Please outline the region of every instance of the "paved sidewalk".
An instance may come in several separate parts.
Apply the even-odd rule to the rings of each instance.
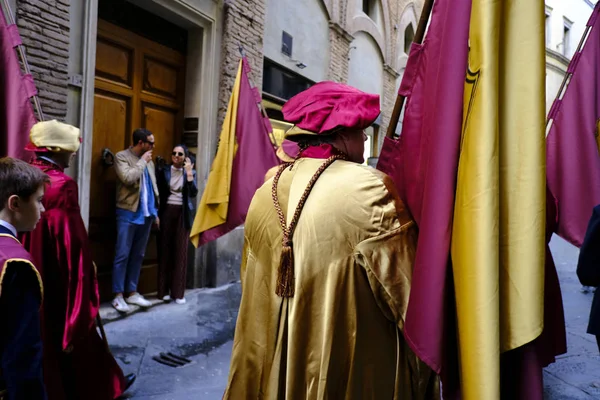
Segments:
[[[551,243],[551,247],[557,268],[561,285],[567,330],[567,340],[568,350],[567,354],[560,356],[555,363],[547,367],[544,374],[545,392],[545,398],[555,400],[577,400],[600,399],[600,354],[594,337],[585,333],[587,326],[593,293],[582,293],[580,284],[576,274],[576,266],[578,255],[578,249],[559,238],[555,236]]]
[[[141,311],[122,319],[106,324],[105,329],[112,351],[125,373],[137,373],[138,379],[128,394],[130,399],[158,400],[221,399],[227,380],[231,347],[241,292],[239,282],[214,289],[199,289],[186,292],[187,303],[179,306],[173,302],[156,306],[146,311]],[[158,363],[151,358],[161,352],[170,352],[192,359],[192,364],[179,368],[174,368]]]
[[[186,292],[187,304],[164,303],[157,301],[154,307],[145,311],[139,310],[122,317],[108,305],[103,307],[102,314],[106,321],[106,332],[114,354],[126,373],[137,373],[139,378],[128,395],[130,399],[149,400],[187,400],[191,399],[214,400],[221,399],[226,385],[232,346],[232,341],[241,292],[239,282],[214,289],[199,289]],[[560,357],[544,371],[546,400],[579,400],[600,399],[600,357],[594,338],[585,333],[593,293],[582,293],[575,272],[578,250],[560,239],[554,238],[551,244],[561,283],[567,325],[568,353]],[[171,352],[188,357],[193,360],[193,364],[180,368],[173,368],[158,363],[151,358],[161,352]]]

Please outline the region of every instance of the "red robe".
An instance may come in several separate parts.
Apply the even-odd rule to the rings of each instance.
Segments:
[[[125,390],[125,378],[116,361],[100,337],[95,327],[95,320],[99,310],[99,296],[97,279],[90,251],[88,237],[80,212],[77,184],[56,165],[38,158],[32,164],[50,176],[51,186],[46,190],[43,202],[45,210],[35,230],[23,236],[23,245],[31,254],[42,276],[45,292],[42,313],[42,336],[44,348],[44,377],[49,400],[77,399],[96,400],[111,400],[120,396]]]

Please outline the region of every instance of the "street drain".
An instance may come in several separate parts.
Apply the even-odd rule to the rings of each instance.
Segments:
[[[158,355],[152,357],[152,359],[159,363],[175,368],[181,367],[192,362],[192,360],[179,356],[169,352],[170,353],[161,353]]]

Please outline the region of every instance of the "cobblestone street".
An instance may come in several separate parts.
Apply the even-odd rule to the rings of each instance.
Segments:
[[[188,300],[186,305],[167,304],[158,306],[106,325],[106,331],[114,353],[126,373],[136,372],[139,378],[128,395],[130,399],[155,400],[221,399],[226,383],[234,329],[241,292],[239,282],[216,289],[204,289],[189,291],[186,296]],[[593,293],[582,293],[575,272],[578,250],[556,237],[551,245],[560,277],[567,324],[568,352],[545,370],[545,398],[553,400],[575,400],[600,399],[600,357],[593,337],[585,333]],[[174,368],[157,363],[152,357],[162,352],[170,352],[188,357],[193,363],[181,368]]]

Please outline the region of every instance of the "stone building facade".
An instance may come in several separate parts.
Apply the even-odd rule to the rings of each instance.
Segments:
[[[568,2],[557,0],[545,0],[546,57],[546,111],[548,112],[557,94],[566,73],[570,60],[577,48],[596,1],[588,0],[572,0]]]
[[[376,157],[389,120],[423,1],[392,0],[9,0],[23,40],[46,119],[55,118],[81,127],[83,139],[77,164],[68,171],[79,183],[82,215],[88,227],[104,284],[110,273],[110,248],[101,238],[111,234],[110,228],[101,226],[112,218],[114,210],[106,205],[114,203],[114,174],[105,162],[105,151],[115,152],[127,147],[132,127],[145,126],[154,129],[159,147],[156,152],[168,160],[170,147],[183,140],[195,153],[200,190],[206,183],[242,49],[252,66],[251,80],[263,93],[263,103],[280,137],[286,126],[280,115],[281,104],[295,93],[321,80],[344,82],[381,96],[382,115],[370,133],[368,156]],[[215,286],[238,278],[243,232],[241,228],[212,243],[190,252],[189,286]],[[148,248],[148,277],[156,253]],[[151,277],[144,279],[144,291],[151,292],[153,284]]]
[[[291,0],[267,0],[264,51],[264,59],[301,79],[305,78],[307,84],[323,80],[330,80],[347,83],[365,91],[379,94],[381,98],[382,114],[371,134],[370,148],[367,155],[376,157],[389,122],[401,76],[407,61],[408,49],[416,28],[423,2],[376,0],[306,0],[299,2]],[[269,105],[286,100],[272,93],[277,89],[263,82],[263,92],[270,101]],[[282,36],[283,32],[294,40],[288,55],[282,51]],[[291,90],[288,95],[295,94]]]

